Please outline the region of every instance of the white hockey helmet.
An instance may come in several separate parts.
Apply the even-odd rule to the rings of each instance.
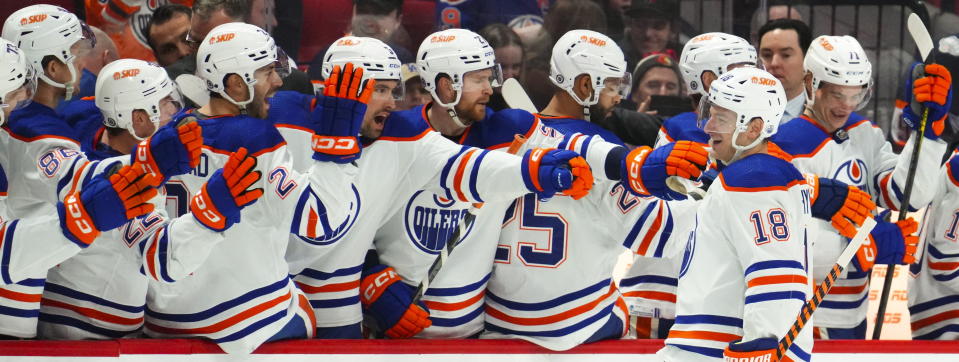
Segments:
[[[254,74],[258,69],[272,64],[282,79],[290,72],[289,57],[275,43],[273,38],[259,27],[249,24],[236,22],[219,25],[211,30],[199,46],[197,53],[197,66],[196,75],[206,82],[208,90],[216,93],[242,109],[253,100],[253,86],[257,81]],[[238,101],[229,96],[225,89],[225,80],[229,74],[237,74],[247,85],[250,97],[244,101]]]
[[[474,71],[489,69],[493,71],[491,82],[492,87],[499,87],[502,83],[502,75],[499,65],[495,59],[494,50],[483,37],[469,30],[456,28],[436,32],[426,37],[421,44],[418,50],[416,64],[426,90],[430,92],[435,102],[440,105],[447,108],[452,112],[454,106],[459,103],[461,97],[464,84],[463,80],[466,73]],[[453,89],[456,93],[455,99],[449,103],[445,103],[436,95],[437,80],[442,74],[451,78]],[[458,118],[454,116],[454,120],[458,122]]]
[[[587,107],[598,103],[600,91],[605,88],[607,79],[619,79],[619,88],[615,90],[625,99],[631,84],[631,75],[628,71],[624,54],[617,44],[611,39],[605,35],[591,30],[571,30],[562,36],[554,45],[550,62],[550,80],[558,87],[566,91],[580,105]],[[594,91],[588,99],[581,99],[573,90],[576,78],[584,74],[590,76],[591,81]]]
[[[168,115],[172,115],[182,104],[174,83],[169,78],[165,70],[156,64],[136,59],[120,59],[110,63],[103,67],[97,80],[95,91],[95,103],[104,115],[104,125],[108,127],[125,129],[135,138],[139,140],[144,139],[137,135],[133,127],[133,114],[135,110],[142,110],[146,112],[152,122],[159,127],[162,110],[166,109]]]
[[[687,89],[692,94],[706,95],[708,91],[702,80],[702,74],[710,70],[718,77],[730,70],[731,66],[743,64],[753,66],[757,65],[757,53],[754,47],[744,39],[734,35],[718,32],[700,34],[686,43],[681,54],[680,66]]]
[[[746,131],[750,122],[757,117],[764,121],[760,136],[749,145],[742,146],[732,143],[737,152],[733,159],[737,159],[741,152],[757,146],[763,139],[771,137],[777,132],[787,101],[784,88],[777,78],[764,70],[753,67],[741,67],[727,72],[711,83],[709,94],[703,97],[700,103],[700,110],[698,120],[698,125],[707,132],[724,133],[732,133],[732,140],[736,140],[740,132]],[[735,119],[720,119],[710,116],[710,106],[717,106],[728,110],[735,114]]]
[[[366,37],[345,36],[339,39],[332,44],[325,54],[323,60],[322,75],[324,79],[329,77],[332,72],[334,66],[338,65],[344,67],[348,62],[364,69],[363,82],[369,79],[384,80],[393,80],[398,82],[398,86],[394,90],[392,95],[395,100],[403,99],[404,93],[403,83],[401,77],[401,69],[402,65],[392,48],[378,39]]]
[[[0,45],[3,49],[0,52],[0,107],[5,108],[10,108],[10,111],[21,108],[31,103],[32,97],[35,90],[35,80],[33,70],[27,61],[25,56],[21,50],[11,43],[3,39],[0,39]],[[0,112],[0,126],[5,123],[5,112]]]
[[[77,16],[58,6],[40,4],[25,7],[11,14],[6,20],[3,26],[2,37],[18,46],[25,54],[29,62],[40,79],[49,85],[65,89],[67,101],[72,98],[74,90],[74,81],[78,74],[74,61],[86,51],[93,49],[95,42],[95,37],[89,27],[78,19]],[[45,74],[42,63],[45,56],[52,56],[67,65],[71,75],[71,80],[65,83],[60,83],[51,79]],[[73,49],[76,44],[77,49]]]
[[[872,66],[865,52],[860,44],[853,36],[833,36],[823,35],[812,41],[804,59],[804,69],[812,78],[812,88],[806,91],[807,106],[814,104],[814,93],[822,86],[822,82],[843,86],[863,86],[864,90],[856,110],[861,109],[870,99],[872,88]]]

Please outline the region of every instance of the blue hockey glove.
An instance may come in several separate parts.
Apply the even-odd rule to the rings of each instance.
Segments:
[[[910,264],[914,263],[919,240],[916,234],[918,230],[918,224],[914,219],[910,218],[895,223],[883,221],[889,213],[888,209],[876,217],[877,224],[871,232],[867,242],[858,250],[853,262],[860,271],[869,271],[874,264]]]
[[[778,348],[778,341],[773,338],[761,338],[745,342],[739,341],[734,341],[729,344],[723,353],[725,361],[776,361],[776,352]]]
[[[154,181],[153,176],[134,166],[124,166],[114,173],[109,172],[96,176],[89,182],[85,183],[82,190],[67,195],[63,202],[58,203],[57,208],[63,235],[81,247],[87,247],[103,231],[111,230],[121,226],[131,219],[141,216],[153,211],[154,205],[148,202],[158,193],[152,185]]]
[[[677,141],[660,147],[654,150],[644,146],[632,150],[623,161],[621,181],[631,193],[642,196],[653,196],[665,200],[686,200],[686,195],[672,190],[666,184],[666,178],[674,176],[697,181],[708,164],[708,152],[699,144],[689,141]]]
[[[833,179],[819,177],[811,174],[807,176],[807,182],[813,189],[812,203],[811,208],[812,216],[819,219],[830,221],[839,234],[850,239],[854,237],[857,231],[856,227],[861,225],[876,207],[869,194],[855,187]]]
[[[312,142],[315,160],[339,163],[349,163],[360,157],[359,133],[367,109],[366,105],[371,97],[375,84],[375,80],[370,80],[364,83],[362,79],[364,71],[362,68],[354,68],[353,63],[347,63],[342,71],[339,66],[335,66],[330,76],[327,80],[323,95],[318,98],[318,105],[312,112],[313,123],[316,127]]]
[[[928,115],[925,136],[930,139],[938,139],[944,130],[946,117],[951,106],[952,98],[951,88],[952,84],[951,75],[948,69],[938,64],[924,65],[920,63],[914,63],[904,85],[905,105],[902,112],[905,122],[913,129],[918,131],[923,111],[922,107],[928,108]]]
[[[262,177],[260,171],[256,171],[256,159],[248,154],[248,150],[242,147],[232,154],[222,169],[217,170],[192,199],[190,205],[192,215],[203,225],[215,231],[224,231],[235,223],[240,221],[240,213],[241,209],[253,203],[264,194],[262,188],[249,189]]]
[[[422,303],[413,304],[412,299],[415,292],[414,288],[404,283],[392,267],[380,264],[364,271],[361,286],[361,301],[365,312],[369,314],[376,322],[377,326],[390,338],[410,338],[431,325],[428,308]]]
[[[593,178],[590,168],[583,158],[576,152],[564,150],[535,148],[527,151],[524,155],[522,161],[522,176],[527,189],[537,194],[538,199],[547,200],[558,192],[572,197],[577,200],[587,195],[593,184]]]
[[[131,155],[131,163],[149,173],[153,174],[157,187],[171,176],[184,174],[190,171],[199,164],[200,155],[203,144],[202,130],[196,122],[191,122],[178,126],[172,122],[157,130],[151,137],[142,141],[136,146]]]

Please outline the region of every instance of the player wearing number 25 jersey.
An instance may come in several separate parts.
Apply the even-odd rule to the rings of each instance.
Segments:
[[[708,191],[697,212],[695,231],[686,246],[679,275],[676,320],[659,355],[667,361],[719,361],[726,357],[735,360],[775,360],[775,349],[811,293],[807,228],[811,217],[810,188],[798,170],[785,160],[767,154],[766,140],[776,132],[786,103],[785,92],[777,80],[767,72],[752,67],[735,69],[712,82],[706,110],[700,116],[715,158],[727,165]],[[786,356],[793,361],[809,361],[812,348],[811,329],[805,329]]]

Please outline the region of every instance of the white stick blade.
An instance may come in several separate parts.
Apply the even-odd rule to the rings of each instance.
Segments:
[[[907,23],[907,27],[910,34],[917,46],[923,61],[927,59],[933,47],[933,42],[929,34],[927,29],[918,15],[912,12],[909,17]]]
[[[843,252],[838,259],[837,264],[846,267],[875,226],[876,222],[871,216],[865,219],[862,225],[858,230],[857,233]]]
[[[514,78],[508,78],[504,83],[501,90],[504,99],[510,108],[521,109],[531,113],[536,113],[538,111],[533,103],[518,81]]]

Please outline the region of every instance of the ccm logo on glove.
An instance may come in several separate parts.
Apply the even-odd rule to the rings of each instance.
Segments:
[[[633,157],[633,162],[629,162],[629,182],[631,187],[638,192],[644,194],[649,194],[648,190],[644,186],[641,181],[641,170],[642,162],[651,150],[648,148],[644,148]]]
[[[386,272],[376,275],[372,283],[368,284],[363,293],[364,298],[368,300],[373,300],[378,299],[378,294],[380,294],[386,289],[381,289],[381,288],[394,282],[398,279],[398,276],[393,268],[389,268]]]
[[[347,155],[359,152],[359,148],[355,137],[336,137],[313,135],[313,150],[316,152],[320,152],[328,154],[341,155]]]

